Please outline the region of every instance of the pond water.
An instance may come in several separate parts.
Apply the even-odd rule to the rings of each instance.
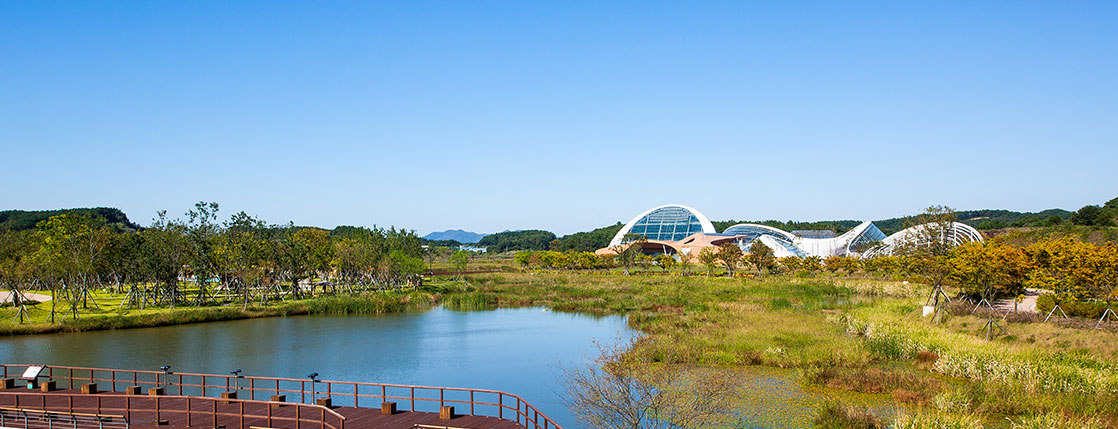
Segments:
[[[310,316],[256,319],[166,327],[3,338],[0,342],[0,358],[6,363],[62,365],[129,369],[158,370],[161,365],[171,365],[173,371],[224,374],[234,369],[243,369],[243,375],[301,378],[318,371],[321,379],[503,390],[518,395],[566,427],[578,427],[560,400],[559,364],[570,365],[582,362],[594,354],[593,340],[609,343],[633,335],[622,316],[601,317],[544,311],[538,308],[464,312],[436,308],[431,311],[370,316]]]
[[[0,362],[20,364],[46,364],[146,370],[158,370],[161,365],[171,365],[173,371],[224,374],[233,369],[243,369],[243,375],[301,378],[318,371],[320,379],[502,390],[518,395],[567,428],[579,427],[561,400],[560,366],[575,367],[595,355],[594,341],[608,344],[633,335],[622,316],[597,317],[531,308],[463,312],[437,308],[429,311],[370,316],[310,316],[256,319],[153,328],[0,338]],[[868,407],[878,415],[890,416],[896,411],[892,399],[883,395],[865,395],[802,387],[796,370],[748,367],[735,373],[749,393],[740,412],[749,419],[745,426],[766,427],[802,427],[809,424],[818,406],[831,398]]]

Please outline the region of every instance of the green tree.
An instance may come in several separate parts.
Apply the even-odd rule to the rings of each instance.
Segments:
[[[698,256],[698,260],[705,266],[708,276],[713,276],[713,272],[719,259],[719,253],[712,248],[708,247],[703,247]]]
[[[246,310],[254,290],[261,288],[266,272],[266,263],[271,260],[270,248],[261,235],[265,225],[262,221],[249,215],[242,211],[232,216],[221,233],[214,249],[216,261],[223,278],[228,278],[233,289],[242,295],[242,308]],[[266,301],[268,294],[264,291],[261,301]]]
[[[187,212],[187,236],[189,240],[190,248],[188,266],[199,290],[194,304],[199,307],[212,300],[212,294],[210,290],[210,280],[215,278],[218,273],[218,262],[216,258],[215,248],[221,231],[217,218],[219,207],[218,203],[201,201],[195,204],[195,208]],[[179,298],[178,282],[168,284],[167,299],[172,309]],[[227,279],[217,278],[223,282]]]
[[[12,291],[12,305],[16,310],[16,315],[12,318],[22,325],[28,316],[22,291],[35,282],[37,268],[34,263],[33,255],[37,252],[34,234],[31,230],[16,231],[6,230],[0,230],[0,288],[6,288]]]
[[[640,255],[644,245],[647,241],[645,237],[640,235],[630,233],[625,235],[622,239],[620,244],[610,247],[610,251],[614,253],[618,262],[624,269],[625,275],[629,275],[632,267],[637,261],[639,253]]]
[[[750,253],[745,257],[746,261],[754,266],[757,271],[759,276],[763,276],[767,272],[772,270],[776,265],[776,261],[775,252],[769,247],[759,240],[755,240],[751,245],[749,249]]]
[[[72,317],[79,318],[79,303],[82,308],[87,307],[90,295],[89,286],[97,280],[95,269],[98,261],[111,239],[111,231],[102,228],[103,221],[88,216],[63,214],[39,222],[36,234],[39,243],[36,258],[42,267],[53,293],[50,321],[54,323],[58,300],[65,299],[69,302]]]
[[[533,264],[533,260],[535,259],[536,255],[536,251],[518,251],[514,256],[514,260],[517,264],[521,265],[522,268],[526,269]]]
[[[733,277],[734,271],[741,260],[743,255],[743,252],[739,246],[730,241],[729,241],[718,246],[717,257],[726,268],[728,276]]]
[[[145,285],[151,282],[157,286],[150,289],[146,287],[141,288],[133,286],[128,298],[128,303],[145,309],[149,301],[157,305],[161,300],[164,293],[174,297],[179,284],[179,279],[188,263],[195,257],[195,243],[190,240],[188,227],[184,224],[166,218],[166,211],[159,211],[151,227],[140,232],[140,254],[142,258],[142,276]],[[174,301],[168,303],[173,307]]]
[[[1094,205],[1088,205],[1083,207],[1079,210],[1072,214],[1070,219],[1073,224],[1089,226],[1114,226],[1113,215],[1106,210]]]
[[[459,274],[456,275],[460,278],[462,274],[468,267],[470,257],[469,252],[462,250],[458,250],[450,255],[449,262],[452,268]]]
[[[694,253],[683,249],[678,255],[679,259],[678,264],[681,269],[681,271],[684,276],[688,276],[690,273],[691,266],[694,261],[696,257]]]
[[[665,272],[670,271],[676,262],[675,257],[671,255],[665,253],[660,255],[655,259],[660,268]]]
[[[922,276],[932,284],[932,290],[927,303],[939,309],[941,297],[945,296],[943,289],[944,281],[951,272],[951,267],[948,259],[953,243],[949,238],[953,236],[954,223],[957,219],[956,211],[946,206],[930,206],[925,212],[906,223],[911,234],[903,239],[895,252],[907,258],[912,271]]]

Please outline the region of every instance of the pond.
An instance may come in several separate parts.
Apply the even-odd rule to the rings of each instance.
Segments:
[[[599,317],[546,311],[539,308],[502,309],[487,311],[456,311],[439,308],[430,311],[369,316],[309,316],[256,319],[153,328],[0,338],[0,359],[6,363],[63,365],[148,370],[158,370],[161,365],[171,365],[173,371],[220,374],[242,368],[243,375],[300,378],[317,371],[322,379],[366,382],[494,389],[518,395],[567,428],[579,427],[562,402],[561,366],[575,367],[595,355],[594,341],[609,344],[635,335],[622,316]],[[736,373],[750,393],[741,412],[748,420],[747,427],[801,427],[809,424],[817,406],[830,399],[867,406],[880,415],[889,416],[896,410],[890,397],[882,395],[864,395],[802,387],[795,370],[750,367]]]
[[[4,338],[0,342],[0,357],[5,363],[46,364],[146,370],[158,370],[161,365],[171,365],[173,371],[224,374],[234,369],[243,369],[243,375],[301,378],[318,371],[321,379],[503,390],[518,395],[564,426],[577,427],[560,398],[559,366],[583,362],[595,353],[593,340],[609,343],[632,335],[623,316],[600,317],[544,311],[538,308],[507,309],[465,312],[437,308],[429,311],[370,316],[310,316],[256,319],[167,327]]]

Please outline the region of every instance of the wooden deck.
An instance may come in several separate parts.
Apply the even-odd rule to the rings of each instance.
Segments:
[[[62,389],[47,393],[21,387],[13,389],[0,390],[0,406],[63,412],[69,411],[124,416],[131,426],[154,426],[160,420],[167,428],[205,428],[224,427],[229,429],[274,428],[322,429],[344,427],[349,429],[364,428],[411,429],[417,426],[460,428],[524,428],[515,422],[494,417],[460,415],[444,421],[437,413],[408,411],[401,411],[391,415],[382,415],[380,408],[330,407],[332,411],[344,417],[344,422],[321,408],[305,405],[274,403],[260,401],[226,401],[216,398],[166,396],[159,398],[143,395],[126,395],[122,392],[103,392],[95,394],[83,394],[78,389]],[[295,421],[297,411],[301,420]]]

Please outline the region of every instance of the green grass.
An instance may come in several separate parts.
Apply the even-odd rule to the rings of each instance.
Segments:
[[[194,307],[181,305],[175,308],[149,307],[143,310],[133,309],[128,310],[103,308],[83,310],[81,318],[68,317],[54,324],[44,322],[50,303],[40,303],[38,307],[33,314],[35,322],[20,324],[14,323],[0,324],[0,335],[38,334],[163,326],[252,318],[315,314],[331,315],[388,313],[430,308],[438,304],[437,296],[426,292],[400,293],[381,292],[352,296],[326,296],[294,301],[276,301],[264,306],[251,304],[245,309],[240,303],[221,306]],[[1,311],[10,320],[15,311],[9,307]]]

